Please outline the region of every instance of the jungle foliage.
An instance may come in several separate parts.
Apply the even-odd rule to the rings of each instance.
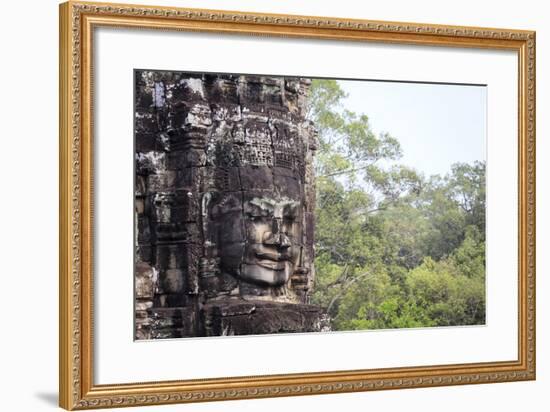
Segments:
[[[316,276],[312,303],[325,307],[331,319],[333,330],[396,328],[485,324],[485,162],[452,164],[447,175],[426,177],[413,168],[399,164],[402,153],[399,141],[388,133],[374,134],[367,116],[346,110],[342,103],[346,96],[335,80],[314,80],[310,92],[310,117],[319,129],[319,147],[316,158]]]

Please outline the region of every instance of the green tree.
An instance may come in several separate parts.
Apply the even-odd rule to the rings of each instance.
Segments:
[[[331,318],[333,330],[413,327],[475,324],[484,323],[485,317],[485,163],[476,161],[473,165],[461,163],[452,165],[449,175],[425,178],[414,169],[398,164],[403,152],[397,139],[386,133],[374,134],[366,115],[354,113],[344,108],[345,93],[334,80],[314,80],[311,87],[309,115],[319,129],[319,147],[315,164],[317,183],[316,226],[316,280],[312,301],[326,308]]]

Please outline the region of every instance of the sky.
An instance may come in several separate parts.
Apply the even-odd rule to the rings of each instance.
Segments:
[[[413,167],[428,176],[435,174],[444,175],[450,171],[451,164],[458,162],[472,163],[474,160],[486,160],[486,87],[475,85],[460,85],[351,80],[337,80],[348,96],[343,102],[346,109],[367,115],[374,133],[387,132],[401,142],[403,156],[398,163]]]

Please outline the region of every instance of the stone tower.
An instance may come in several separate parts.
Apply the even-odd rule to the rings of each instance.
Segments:
[[[318,331],[327,327],[328,322],[320,307],[308,304],[314,278],[313,251],[315,191],[314,187],[313,158],[316,148],[315,126],[306,119],[309,79],[299,78],[147,71],[135,71],[135,143],[136,157],[135,196],[136,230],[135,279],[136,339]]]

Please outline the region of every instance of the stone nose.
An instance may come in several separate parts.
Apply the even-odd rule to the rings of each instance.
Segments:
[[[263,243],[267,245],[271,245],[276,246],[279,248],[287,248],[291,246],[291,242],[287,235],[284,231],[282,225],[282,218],[274,218],[272,222],[272,226],[271,231],[266,231],[263,236]]]

